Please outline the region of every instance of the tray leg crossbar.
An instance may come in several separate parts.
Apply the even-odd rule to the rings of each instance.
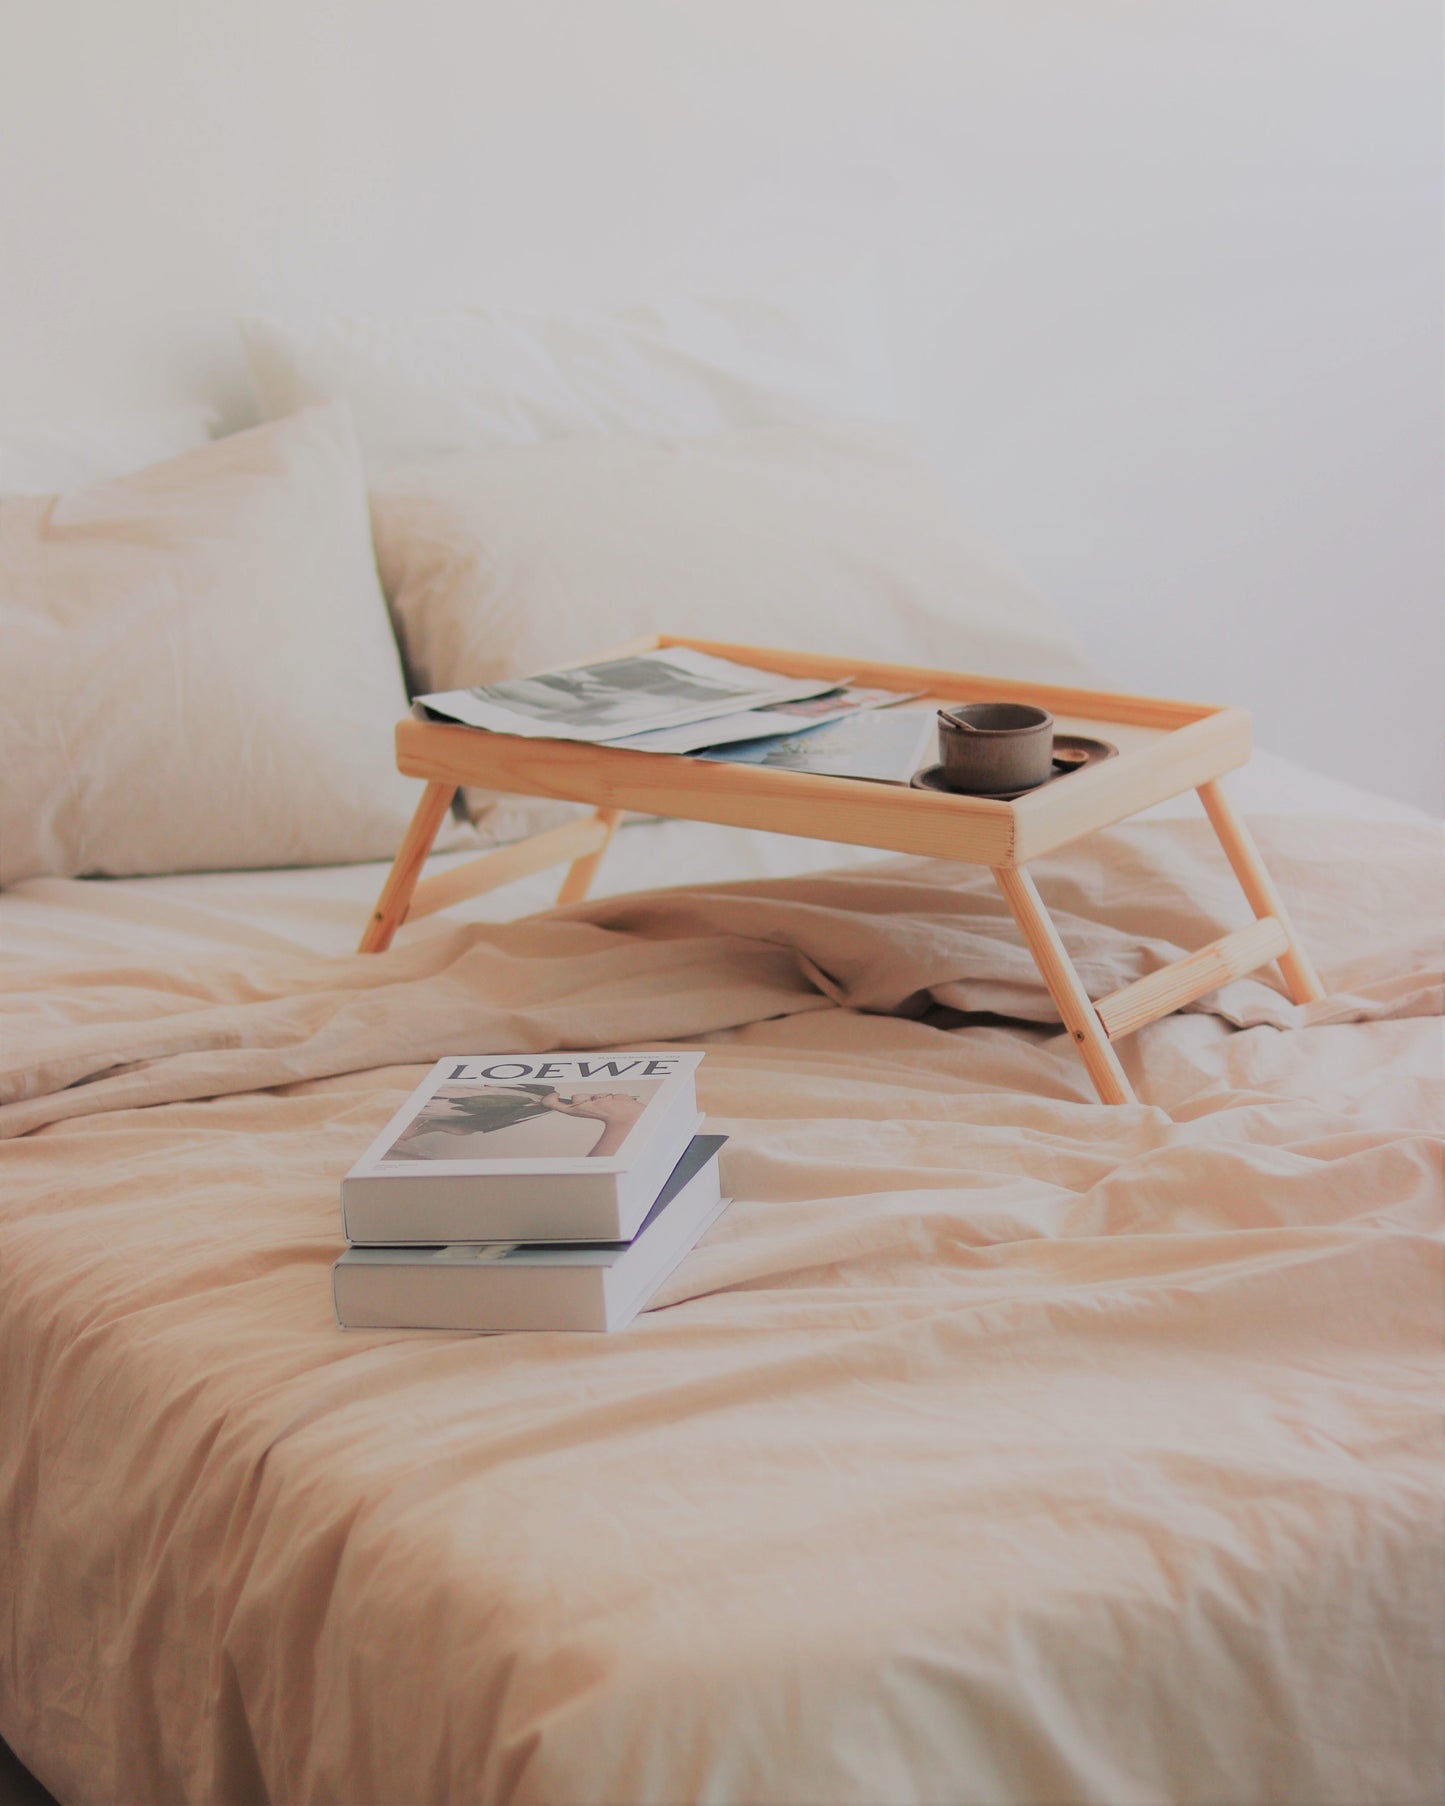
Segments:
[[[579,901],[586,896],[621,813],[609,808],[491,851],[452,869],[418,881],[456,787],[441,782],[428,784],[385,882],[357,951],[365,953],[386,951],[401,924],[556,865],[571,861],[557,902]]]
[[[1273,917],[1262,917],[1247,929],[1230,934],[1136,981],[1100,1001],[1095,1007],[1106,1033],[1113,1041],[1169,1014],[1200,997],[1284,954],[1290,944],[1284,927]]]
[[[997,868],[993,873],[1103,1102],[1136,1101],[1111,1043],[1272,961],[1277,961],[1292,1001],[1305,1004],[1325,996],[1323,986],[1296,935],[1278,891],[1245,824],[1215,780],[1199,787],[1198,793],[1217,836],[1257,919],[1251,926],[1225,936],[1094,1003],[1088,997],[1026,870]]]
[[[466,863],[422,880],[417,886],[405,918],[407,922],[564,862],[575,861],[573,870],[589,856],[599,857],[609,835],[595,815],[570,821],[517,842],[501,846]]]
[[[558,906],[583,900],[587,896],[599,866],[616,830],[621,811],[604,807],[597,810],[593,817],[578,825],[587,829],[593,844],[574,860],[564,878],[557,897]]]

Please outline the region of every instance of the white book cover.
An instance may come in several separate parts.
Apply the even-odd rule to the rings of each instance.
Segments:
[[[428,711],[463,724],[505,734],[604,743],[646,732],[816,696],[837,687],[837,679],[802,679],[737,663],[684,647],[671,647],[591,664],[500,681],[491,685],[424,695],[417,699]]]
[[[511,1240],[625,1240],[636,1230],[698,1123],[694,1074],[703,1054],[668,1050],[450,1056],[442,1058],[351,1169],[341,1184],[343,1220],[348,1239],[362,1244]]]
[[[432,1247],[351,1248],[333,1267],[333,1293],[338,1323],[344,1328],[498,1331],[507,1330],[615,1331],[626,1326],[723,1210],[718,1158],[725,1137],[708,1135],[692,1139],[632,1242],[558,1245],[506,1243]]]

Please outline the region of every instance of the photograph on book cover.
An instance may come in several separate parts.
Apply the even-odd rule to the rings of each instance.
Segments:
[[[643,1079],[619,1088],[613,1082],[569,1083],[561,1090],[543,1082],[481,1088],[463,1083],[439,1088],[381,1158],[388,1160],[489,1160],[508,1157],[539,1158],[603,1157],[617,1153],[663,1081]]]

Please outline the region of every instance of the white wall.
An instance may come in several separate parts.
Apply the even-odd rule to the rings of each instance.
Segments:
[[[1072,614],[1097,655],[1131,685],[1245,702],[1263,743],[1399,795],[1445,807],[1439,679],[1445,667],[1441,502],[1445,455],[1442,343],[1441,19],[1430,0],[395,0],[0,0],[0,421],[21,413],[97,414],[152,400],[211,398],[237,423],[249,408],[230,316],[255,306],[358,307],[471,298],[594,298],[726,282],[869,250],[880,256],[906,406],[926,441],[959,472],[972,519]]]

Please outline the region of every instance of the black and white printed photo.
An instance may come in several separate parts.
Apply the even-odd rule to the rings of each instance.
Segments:
[[[620,733],[635,720],[653,718],[660,698],[669,706],[716,702],[720,708],[728,708],[742,691],[744,686],[681,671],[676,665],[653,657],[641,656],[499,682],[473,693],[522,714],[576,727],[617,726]]]
[[[417,700],[433,715],[494,732],[600,743],[752,709],[770,707],[826,693],[837,687],[830,679],[796,677],[719,658],[690,647],[673,646],[569,668],[504,679],[490,685],[423,695]]]
[[[480,1161],[510,1159],[556,1159],[609,1156],[618,1153],[662,1082],[642,1079],[620,1087],[608,1081],[570,1082],[560,1088],[541,1082],[485,1086],[454,1084],[440,1087],[383,1156],[384,1160]]]

